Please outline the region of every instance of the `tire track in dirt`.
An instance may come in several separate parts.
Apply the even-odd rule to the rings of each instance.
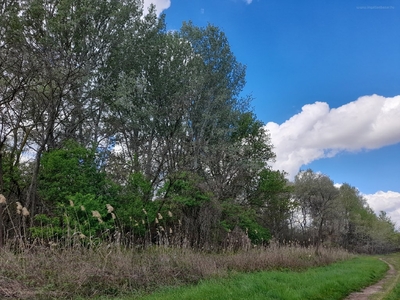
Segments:
[[[390,268],[384,278],[375,284],[367,287],[361,291],[352,293],[347,297],[343,300],[368,300],[370,296],[379,292],[382,291],[383,285],[391,279],[397,275],[397,272],[393,266],[386,261],[382,259],[380,260],[384,261],[387,265],[388,264],[389,268]]]

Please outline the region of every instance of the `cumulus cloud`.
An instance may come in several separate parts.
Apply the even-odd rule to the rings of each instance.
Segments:
[[[161,14],[163,10],[165,10],[169,8],[171,4],[171,1],[169,0],[144,0],[144,7],[146,12],[147,10],[151,4],[153,4],[155,5],[157,14],[159,15]]]
[[[391,191],[384,192],[380,190],[378,193],[372,194],[363,195],[367,201],[369,205],[374,211],[377,215],[381,211],[385,211],[392,221],[396,223],[396,227],[399,228],[400,224],[400,193]]]
[[[303,106],[302,111],[280,125],[273,122],[267,123],[265,127],[270,133],[275,152],[277,156],[276,161],[273,165],[274,169],[285,170],[293,178],[298,172],[301,166],[321,158],[332,157],[342,151],[357,151],[365,149],[376,149],[400,142],[400,96],[389,98],[377,95],[362,96],[355,101],[351,102],[340,107],[331,109],[326,102],[317,102]]]

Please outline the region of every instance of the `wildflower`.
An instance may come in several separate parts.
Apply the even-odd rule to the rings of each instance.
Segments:
[[[173,215],[171,211],[168,211],[168,216],[170,217],[174,216]]]
[[[114,210],[114,209],[110,204],[106,204],[107,210],[108,213],[112,213]]]
[[[26,217],[27,216],[29,216],[29,212],[26,207],[23,207],[22,210],[22,215]]]
[[[69,200],[70,206],[73,207],[74,207],[74,202],[71,200]]]
[[[7,203],[6,200],[5,196],[2,194],[0,194],[0,204],[6,204]]]
[[[144,225],[145,224],[145,220],[143,218],[142,220],[142,224]]]
[[[163,219],[163,217],[159,212],[158,214],[158,219],[161,220]]]
[[[145,215],[147,215],[147,211],[143,208],[142,210]]]
[[[85,211],[85,208],[82,204],[80,207],[81,211]]]
[[[155,218],[155,223],[158,224],[159,222],[158,218]]]
[[[116,219],[116,215],[115,214],[111,212],[112,219],[116,220],[114,219]]]

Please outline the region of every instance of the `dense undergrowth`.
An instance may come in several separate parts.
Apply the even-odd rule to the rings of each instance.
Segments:
[[[197,283],[205,279],[226,277],[235,272],[245,273],[266,270],[303,270],[311,267],[327,265],[333,262],[347,259],[352,256],[343,250],[322,248],[319,255],[315,255],[314,249],[301,247],[294,245],[280,247],[271,243],[270,247],[256,248],[243,252],[208,253],[204,251],[196,251],[180,248],[153,247],[142,250],[129,249],[108,245],[101,245],[89,249],[81,247],[72,248],[50,247],[43,247],[37,246],[17,251],[3,248],[0,252],[0,297],[14,297],[20,299],[68,299],[82,297],[137,295],[156,291],[162,287],[180,286]]]

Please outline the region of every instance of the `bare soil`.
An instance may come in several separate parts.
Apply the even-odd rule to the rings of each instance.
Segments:
[[[385,283],[395,276],[396,276],[397,272],[392,265],[382,259],[381,260],[388,264],[390,269],[388,271],[385,277],[381,280],[375,284],[370,286],[359,292],[355,292],[349,295],[345,300],[365,300],[369,299],[369,297],[381,291]]]

